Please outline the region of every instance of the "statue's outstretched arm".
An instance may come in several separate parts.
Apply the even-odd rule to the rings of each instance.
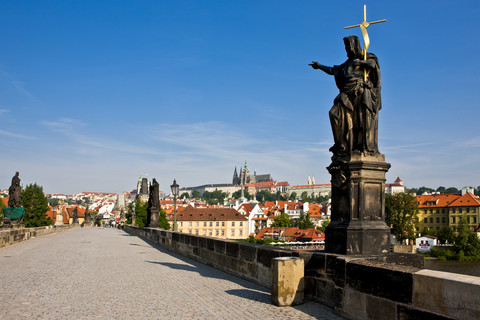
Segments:
[[[318,63],[319,62],[312,61],[312,63],[308,65],[312,66],[312,68],[317,69],[319,69],[330,75],[334,75],[333,68],[331,67],[325,66]]]

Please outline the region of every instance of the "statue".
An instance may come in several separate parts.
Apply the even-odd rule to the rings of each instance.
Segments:
[[[155,178],[154,178],[150,187],[150,190],[147,211],[147,226],[150,227],[155,227],[155,228],[159,227],[160,210],[159,189],[159,184],[156,180]]]
[[[20,183],[19,172],[16,172],[15,176],[12,179],[11,185],[9,189],[9,194],[8,207],[13,208],[17,208],[21,207],[21,198],[20,200],[21,188]]]
[[[321,70],[330,75],[334,76],[336,84],[340,92],[334,100],[334,104],[329,113],[335,145],[329,150],[336,156],[344,156],[353,152],[358,152],[368,154],[378,154],[378,112],[381,108],[381,101],[380,90],[381,86],[380,75],[380,69],[377,57],[371,53],[367,53],[365,61],[358,37],[354,36],[344,37],[345,47],[348,59],[342,65],[330,67],[322,65],[317,62],[312,62],[312,68]]]

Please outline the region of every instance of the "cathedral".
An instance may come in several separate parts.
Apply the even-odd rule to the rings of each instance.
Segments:
[[[232,183],[234,185],[243,185],[256,183],[263,182],[269,182],[273,181],[273,180],[270,174],[267,174],[257,175],[255,169],[253,175],[250,175],[250,173],[247,166],[246,160],[243,168],[238,175],[237,168],[236,166],[235,168]]]

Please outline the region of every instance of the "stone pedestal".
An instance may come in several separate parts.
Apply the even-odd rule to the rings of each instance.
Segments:
[[[272,303],[278,306],[289,306],[302,304],[304,300],[304,260],[297,257],[280,257],[272,259],[272,282],[271,291]]]
[[[360,254],[381,254],[389,251],[390,243],[389,239],[390,229],[385,222],[385,175],[390,167],[383,154],[369,155],[354,153],[344,157],[332,157],[332,164],[327,168],[331,174],[332,192],[331,222],[326,229],[326,252],[351,255]]]
[[[147,227],[157,228],[159,227],[160,213],[159,209],[157,208],[151,208],[147,209]]]

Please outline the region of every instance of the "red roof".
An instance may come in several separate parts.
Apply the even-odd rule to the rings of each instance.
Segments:
[[[239,213],[234,209],[228,208],[194,208],[188,205],[184,210],[179,213],[177,211],[177,221],[240,221],[245,221],[248,219],[246,217]]]
[[[325,236],[323,232],[314,228],[304,229],[300,229],[296,227],[267,227],[269,228],[264,228],[254,237],[257,239],[262,239],[265,237],[276,237],[280,234],[286,241],[316,241],[325,240]]]

